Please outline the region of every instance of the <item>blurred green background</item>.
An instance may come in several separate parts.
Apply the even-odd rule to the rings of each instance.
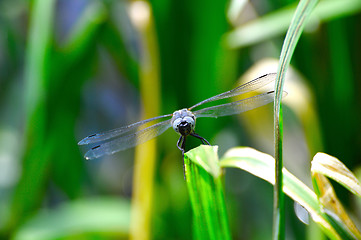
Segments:
[[[157,239],[190,239],[192,235],[192,217],[186,185],[183,177],[182,158],[176,144],[178,137],[171,129],[156,139],[158,145],[138,150],[130,149],[101,159],[86,161],[83,156],[87,149],[76,145],[78,141],[90,134],[115,128],[147,118],[169,113],[235,87],[239,84],[268,72],[275,72],[284,36],[298,1],[242,1],[159,1],[35,0],[31,1],[1,0],[0,8],[0,239]],[[361,0],[321,0],[315,10],[296,49],[286,83],[284,146],[286,167],[304,182],[310,186],[310,162],[315,153],[321,151],[337,157],[352,170],[360,174],[361,144],[361,101],[359,92],[361,79]],[[233,239],[270,239],[272,228],[272,186],[246,173],[228,169],[225,176],[226,198]],[[272,104],[236,117],[227,117],[219,119],[200,119],[197,123],[197,132],[213,144],[217,144],[221,155],[230,147],[244,145],[273,154]],[[295,215],[292,201],[287,198],[287,239],[311,239],[313,228],[302,224]],[[335,185],[339,197],[358,224],[361,218],[361,204],[342,188]],[[187,149],[199,145],[199,141],[188,139]],[[147,203],[142,207],[143,195]]]

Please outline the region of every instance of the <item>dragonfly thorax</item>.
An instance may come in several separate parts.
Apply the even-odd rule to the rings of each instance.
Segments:
[[[182,109],[174,112],[173,115],[171,122],[173,129],[178,133],[183,136],[186,136],[190,134],[194,131],[195,127],[196,119],[193,113],[190,111],[186,109]]]

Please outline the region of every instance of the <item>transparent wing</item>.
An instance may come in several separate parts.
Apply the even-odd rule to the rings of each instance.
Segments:
[[[120,151],[130,148],[143,143],[161,134],[168,129],[171,125],[171,119],[169,119],[156,124],[131,134],[127,134],[115,139],[108,142],[103,143],[94,147],[85,154],[85,159],[91,159],[98,158],[105,155],[109,155],[114,153]]]
[[[206,103],[214,101],[231,97],[246,93],[252,91],[256,90],[271,83],[275,81],[276,77],[276,73],[270,73],[265,75],[264,75],[246,83],[233,89],[223,93],[217,95],[202,101],[189,108],[189,110],[190,110],[203,104]]]
[[[196,111],[193,112],[197,118],[202,117],[210,117],[214,118],[242,113],[243,112],[254,109],[269,103],[273,102],[274,98],[274,91],[273,91],[261,94],[234,102],[215,106],[206,108]],[[286,92],[283,93],[286,94]]]
[[[112,130],[90,135],[79,142],[78,145],[83,145],[101,142],[110,139],[120,136],[129,132],[136,129],[144,124],[148,123],[155,120],[163,118],[172,116],[172,114],[166,114],[168,115],[164,115],[152,118],[138,122]]]

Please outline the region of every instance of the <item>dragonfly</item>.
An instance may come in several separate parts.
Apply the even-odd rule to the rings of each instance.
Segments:
[[[248,111],[270,103],[274,101],[274,92],[273,90],[262,93],[236,101],[209,107],[194,111],[194,109],[204,104],[218,100],[243,95],[247,93],[254,93],[258,90],[267,85],[274,82],[276,78],[276,73],[269,73],[255,79],[226,92],[211,97],[196,104],[189,108],[178,110],[173,113],[155,117],[141,121],[109,131],[90,135],[81,140],[77,145],[95,145],[83,156],[88,160],[98,158],[131,148],[150,140],[160,135],[171,127],[176,131],[180,136],[177,142],[177,146],[184,156],[185,149],[185,141],[187,136],[192,136],[199,139],[204,144],[211,145],[207,140],[199,135],[195,131],[196,119],[205,117],[212,118],[217,118],[223,116],[233,115]]]

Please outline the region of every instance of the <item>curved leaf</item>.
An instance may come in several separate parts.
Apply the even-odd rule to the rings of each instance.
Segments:
[[[194,239],[200,240],[201,239],[210,239],[214,240],[223,239],[231,239],[224,197],[224,192],[220,169],[218,162],[217,146],[210,146],[202,145],[189,151],[184,156],[185,174],[193,212]]]
[[[324,153],[317,153],[314,158],[311,164],[312,180],[316,193],[325,213],[335,228],[343,237],[343,239],[361,239],[361,234],[347,213],[342,204],[337,197],[332,185],[326,177],[326,176],[336,181],[347,188],[356,195],[360,197],[360,183],[350,170],[341,162],[336,158]]]
[[[311,173],[318,173],[328,177],[334,180],[340,184],[359,197],[361,197],[361,184],[352,172],[340,161],[336,158],[327,154],[323,153],[317,153],[314,157],[311,163]]]
[[[321,228],[330,239],[342,239],[333,226],[319,204],[316,194],[303,183],[283,167],[284,180],[283,178],[283,191],[291,198],[296,201],[306,209],[310,214],[312,218]],[[228,167],[239,168],[248,172],[273,184],[275,181],[274,169],[275,161],[273,157],[269,155],[247,147],[240,147],[236,148],[230,149],[220,161],[220,167]]]

